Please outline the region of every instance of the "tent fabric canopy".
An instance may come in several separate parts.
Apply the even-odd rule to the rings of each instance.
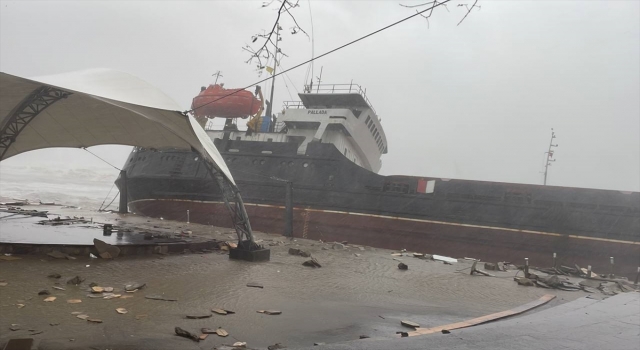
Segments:
[[[28,151],[51,147],[67,147],[80,148],[108,144],[120,144],[155,149],[173,148],[182,149],[194,149],[212,162],[215,168],[219,171],[235,186],[233,178],[223,159],[211,140],[193,117],[181,114],[179,105],[161,91],[141,79],[126,73],[105,69],[94,69],[29,79],[0,72],[0,144],[6,146],[0,161]],[[40,111],[32,118],[34,108]],[[42,99],[33,98],[44,94]]]

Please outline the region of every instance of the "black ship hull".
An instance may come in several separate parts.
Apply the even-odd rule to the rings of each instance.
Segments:
[[[282,233],[284,229],[285,180],[294,182],[294,236],[329,241],[343,241],[393,249],[406,249],[460,257],[464,256],[492,260],[520,261],[527,256],[535,265],[550,266],[554,252],[567,264],[587,264],[608,272],[609,257],[614,256],[619,273],[633,274],[640,263],[640,193],[625,193],[616,191],[403,176],[382,176],[363,169],[346,159],[332,144],[310,143],[304,156],[297,154],[298,144],[215,140],[241,191],[254,229],[271,233]],[[196,154],[182,151],[155,151],[139,149],[132,153],[125,166],[128,179],[128,201],[130,210],[143,215],[186,221],[188,209],[190,221],[230,227],[231,222],[222,202],[219,190]],[[434,187],[425,191],[425,181]]]

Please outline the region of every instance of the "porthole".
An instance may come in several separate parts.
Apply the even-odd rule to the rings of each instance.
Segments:
[[[194,161],[198,161],[199,159],[199,157],[195,157],[194,160]]]
[[[306,162],[304,162],[303,164],[303,168],[304,166],[305,168],[309,166],[310,165]]]

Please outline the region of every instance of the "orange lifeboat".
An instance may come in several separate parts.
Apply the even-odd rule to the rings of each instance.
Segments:
[[[201,91],[192,101],[192,108],[196,117],[203,117],[212,118],[216,117],[223,118],[246,118],[259,112],[263,106],[263,102],[255,97],[252,93],[243,89],[226,89],[221,85],[218,84],[214,85],[209,85],[209,87]]]

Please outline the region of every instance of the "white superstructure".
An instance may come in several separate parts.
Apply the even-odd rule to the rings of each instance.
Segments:
[[[277,121],[273,127],[250,135],[243,131],[215,130],[208,130],[210,138],[224,138],[225,133],[230,133],[226,138],[236,140],[271,142],[299,142],[298,154],[305,154],[307,145],[311,142],[331,143],[351,161],[364,168],[377,173],[381,167],[381,155],[387,152],[387,140],[378,116],[366,97],[366,93],[360,86],[353,84],[324,84],[313,87],[307,86],[304,93],[299,93],[300,101],[284,103],[285,108],[277,117]]]

